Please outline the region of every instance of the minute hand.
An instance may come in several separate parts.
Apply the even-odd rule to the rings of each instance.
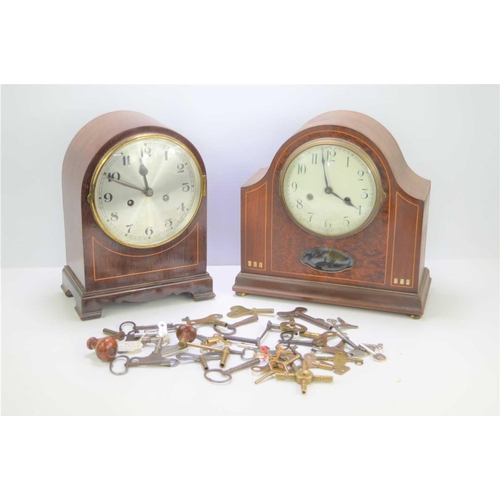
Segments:
[[[114,179],[109,173],[106,178],[110,181],[112,181],[130,188],[138,190],[144,193],[146,193],[146,191],[142,188],[126,182],[120,180]]]

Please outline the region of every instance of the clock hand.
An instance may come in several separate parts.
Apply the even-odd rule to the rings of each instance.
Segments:
[[[349,197],[347,197],[343,199],[344,203],[347,205],[357,209],[358,208],[354,205],[352,203]]]
[[[325,188],[325,190],[326,194],[331,194],[335,196],[341,200],[347,205],[357,209],[357,207],[356,206],[352,204],[351,199],[348,197],[343,198],[334,192],[333,191],[330,187]]]
[[[148,193],[143,189],[140,187],[134,185],[127,182],[115,179],[110,175],[112,174],[109,174],[105,177],[110,181],[112,181],[130,188],[138,190],[146,194]]]
[[[331,188],[329,186],[327,177],[326,173],[326,169],[324,157],[323,148],[322,149],[322,160],[323,170],[325,182],[326,187],[324,191],[328,193],[327,189],[331,191]]]
[[[140,160],[140,165],[139,172],[142,177],[143,175],[145,185],[146,193],[147,195],[147,192],[151,191],[148,184],[147,177],[148,171],[141,158]]]
[[[325,182],[326,186],[325,189],[325,193],[334,195],[335,196],[343,201],[346,205],[351,206],[354,208],[357,208],[352,203],[349,197],[343,198],[336,194],[329,185],[328,182],[326,171],[325,161],[324,156],[324,152],[323,148],[321,149],[322,155],[322,163]]]

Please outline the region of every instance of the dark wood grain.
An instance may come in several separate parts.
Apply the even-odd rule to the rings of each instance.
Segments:
[[[83,320],[100,317],[103,306],[111,302],[133,301],[138,302],[162,298],[172,294],[189,293],[196,300],[214,298],[212,279],[206,271],[207,197],[203,196],[198,212],[188,227],[175,239],[161,246],[147,249],[125,247],[105,234],[94,219],[90,205],[87,200],[93,173],[103,155],[118,143],[129,137],[144,133],[154,133],[165,134],[178,140],[189,148],[196,158],[205,177],[206,171],[202,157],[189,140],[146,115],[131,111],[117,111],[100,116],[90,122],[79,131],[68,147],[63,164],[62,178],[67,264],[63,271],[63,289],[67,296],[75,296],[77,312]]]
[[[233,290],[239,293],[249,293],[406,313],[416,317],[423,314],[430,282],[429,272],[424,269],[425,239],[430,188],[430,182],[418,176],[408,167],[394,138],[383,126],[368,116],[348,111],[337,111],[320,115],[307,123],[278,150],[267,172],[260,171],[241,189],[242,216],[241,221],[242,257],[241,272],[236,278]],[[280,195],[280,174],[289,156],[301,145],[319,138],[337,138],[350,142],[363,150],[371,159],[379,171],[385,196],[373,221],[362,231],[345,238],[325,238],[308,233],[293,222],[284,208]],[[341,250],[354,258],[355,266],[338,273],[328,273],[314,269],[302,263],[299,256],[305,249],[327,246]],[[254,266],[259,261],[265,241],[264,263],[262,267]]]

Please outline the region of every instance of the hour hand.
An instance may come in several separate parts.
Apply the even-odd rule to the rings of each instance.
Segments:
[[[345,204],[354,208],[358,208],[350,201],[352,200],[348,197],[344,198],[343,200]]]
[[[141,158],[140,161],[140,165],[139,172],[142,177],[143,175],[145,186],[146,191],[148,191],[150,190],[147,179],[147,174],[149,173],[147,168],[144,164]]]
[[[333,195],[341,200],[347,205],[357,209],[358,208],[354,205],[353,204],[350,198],[348,197],[343,198],[337,194],[332,190],[332,188],[327,186],[325,189],[325,193]]]

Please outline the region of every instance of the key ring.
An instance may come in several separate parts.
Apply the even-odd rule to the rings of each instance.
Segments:
[[[260,364],[260,359],[254,358],[242,364],[229,369],[224,370],[216,368],[210,369],[205,371],[204,375],[206,379],[214,383],[225,383],[231,381],[232,377],[232,373]],[[211,373],[219,373],[223,378],[223,380],[218,380],[213,378],[208,375]]]
[[[219,368],[210,368],[212,369],[205,370],[204,374],[205,378],[211,382],[216,383],[224,383],[228,382],[232,380],[232,375],[226,371]],[[219,380],[212,378],[207,375],[210,373],[219,373],[223,378],[223,380]]]
[[[115,375],[123,375],[127,373],[129,368],[128,367],[128,363],[130,362],[130,358],[128,356],[124,355],[120,355],[116,357],[110,362],[109,368],[111,372]],[[113,368],[114,363],[119,359],[126,359],[126,361],[124,364],[124,370],[120,371],[114,371]]]
[[[125,333],[135,332],[136,327],[136,323],[135,323],[132,321],[126,321],[122,323],[121,323],[119,327],[120,332],[121,331],[124,331],[123,328],[126,325],[132,325],[132,329]]]

